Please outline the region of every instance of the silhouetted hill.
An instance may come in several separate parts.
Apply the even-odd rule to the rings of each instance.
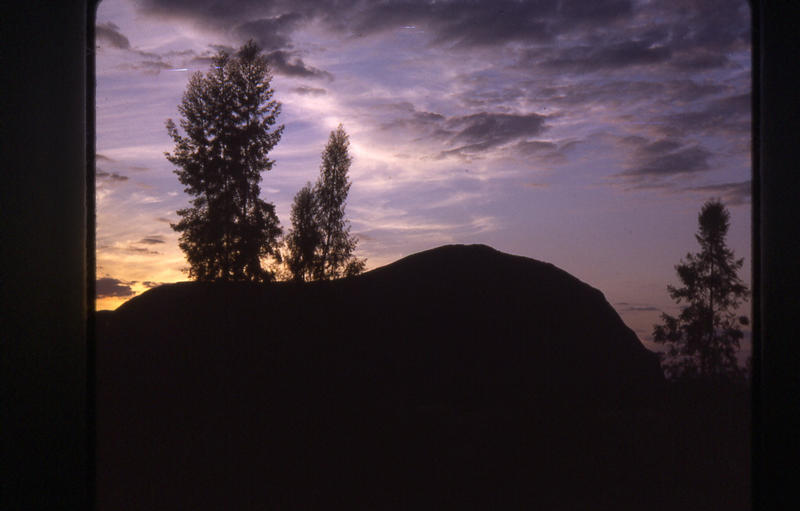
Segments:
[[[502,253],[482,245],[442,247],[413,255],[355,278],[309,284],[183,283],[160,286],[128,301],[114,312],[98,315],[98,502],[113,508],[275,508],[336,507],[337,500],[355,507],[396,508],[496,503],[557,504],[562,508],[616,508],[645,499],[651,507],[675,488],[654,483],[665,471],[652,469],[666,453],[648,436],[667,429],[662,420],[664,380],[656,356],[644,348],[598,291],[550,264]]]

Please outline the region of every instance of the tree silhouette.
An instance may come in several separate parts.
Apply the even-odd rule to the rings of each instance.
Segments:
[[[668,348],[665,358],[665,368],[670,378],[699,377],[704,378],[735,375],[740,372],[736,360],[736,353],[743,335],[740,325],[748,323],[746,316],[736,318],[735,310],[748,291],[736,274],[743,264],[743,259],[734,260],[734,254],[726,245],[725,238],[729,228],[729,213],[719,200],[710,200],[704,204],[699,215],[699,230],[695,237],[700,245],[700,253],[690,254],[675,267],[683,286],[678,288],[668,285],[669,295],[678,303],[686,302],[678,318],[662,313],[663,324],[654,326],[653,337],[655,342],[665,344]]]
[[[352,160],[349,154],[349,138],[341,124],[330,134],[328,142],[323,152],[319,178],[314,189],[317,206],[316,222],[321,234],[321,238],[314,273],[314,279],[332,279],[344,276],[356,275],[364,270],[365,260],[354,257],[357,239],[350,235],[350,225],[345,216],[346,199],[351,185],[348,178],[348,173]]]
[[[300,281],[312,280],[318,263],[318,256],[317,251],[322,240],[322,234],[317,223],[318,209],[317,199],[310,182],[295,195],[291,211],[291,220],[292,226],[286,240],[288,252],[286,263],[293,279]]]
[[[261,172],[270,170],[274,163],[267,155],[281,138],[283,126],[275,126],[281,105],[272,99],[274,92],[270,84],[272,76],[266,59],[257,45],[250,40],[232,57],[222,50],[215,56],[210,70],[204,75],[199,72],[192,75],[178,110],[182,116],[180,125],[186,135],[181,135],[171,118],[166,123],[168,133],[175,142],[174,153],[166,153],[167,159],[178,167],[175,171],[186,192],[194,197],[189,208],[179,210],[180,221],[170,226],[181,234],[179,245],[186,255],[189,264],[188,275],[198,280],[272,280],[273,273],[262,268],[262,258],[278,255],[278,238],[281,232],[274,205],[260,199]]]

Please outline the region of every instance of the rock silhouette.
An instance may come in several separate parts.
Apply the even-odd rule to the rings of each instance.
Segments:
[[[645,348],[598,291],[550,264],[502,253],[484,245],[446,246],[416,254],[354,278],[305,284],[183,283],[160,286],[97,318],[98,344],[98,503],[101,509],[282,509],[348,507],[371,508],[554,506],[560,509],[680,509],[701,508],[729,495],[704,488],[687,489],[679,451],[702,437],[674,437],[672,420],[677,420],[656,355]],[[714,473],[708,483],[741,475]]]

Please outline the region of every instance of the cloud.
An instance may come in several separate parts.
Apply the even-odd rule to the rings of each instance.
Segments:
[[[686,146],[680,141],[676,139],[661,139],[652,142],[638,136],[630,136],[622,139],[623,145],[633,146],[633,151],[631,157],[632,161],[627,170],[616,175],[635,178],[661,178],[681,174],[692,174],[709,170],[708,159],[713,155],[710,151],[699,145]]]
[[[390,120],[382,122],[381,129],[384,130],[395,131],[399,129],[405,129],[417,134],[427,133],[435,129],[439,138],[452,136],[453,132],[446,131],[441,122],[447,119],[444,115],[433,112],[417,110],[415,106],[409,102],[393,102],[395,103],[371,104],[367,105],[367,108],[374,113],[379,113],[390,117]]]
[[[214,54],[222,48],[230,53],[236,52],[233,48],[219,45],[209,45],[214,49],[214,53],[207,51],[201,54],[192,49],[166,51],[159,53],[142,50],[131,46],[125,38],[126,44],[115,45],[115,47],[125,50],[129,57],[126,62],[118,65],[119,69],[140,71],[149,75],[156,75],[165,70],[186,70],[190,68],[207,67],[212,63]],[[105,25],[116,27],[112,22]],[[98,29],[103,25],[98,25]]]
[[[209,24],[227,24],[236,19],[244,17],[244,13],[258,12],[264,3],[257,0],[230,0],[222,3],[217,0],[142,0],[138,7],[140,11],[146,14],[164,19],[191,19],[198,22]]]
[[[498,0],[493,2],[429,1],[392,0],[380,2],[317,0],[276,0],[269,2],[250,0],[233,0],[222,4],[213,0],[190,2],[183,0],[144,0],[138,9],[145,14],[165,18],[188,20],[221,32],[233,32],[244,41],[252,37],[269,52],[293,49],[293,36],[298,30],[317,25],[345,37],[375,35],[411,26],[430,36],[430,44],[464,49],[506,46],[510,43],[536,44],[553,41],[556,36],[588,27],[610,26],[635,16],[634,3],[629,0],[593,0],[566,2],[554,0],[530,0],[526,1]]]
[[[131,69],[141,71],[146,74],[151,75],[157,75],[163,70],[173,69],[177,66],[161,60],[144,60],[125,66]]]
[[[723,67],[729,64],[730,60],[726,55],[722,53],[714,52],[703,49],[677,54],[670,64],[674,67],[684,71],[700,71],[710,69]]]
[[[665,93],[690,95],[709,91],[670,91],[667,82],[690,78],[703,72],[736,65],[732,53],[749,49],[749,22],[747,5],[731,6],[729,0],[545,0],[474,2],[451,0],[388,0],[380,2],[319,0],[230,0],[224,3],[213,0],[143,0],[137,9],[146,15],[192,24],[225,37],[235,36],[240,44],[251,38],[262,46],[276,75],[317,80],[333,80],[333,73],[316,64],[311,53],[318,50],[305,36],[320,35],[330,49],[355,37],[369,37],[396,34],[405,26],[421,44],[446,51],[449,57],[457,58],[460,52],[483,52],[496,72],[513,67],[518,71],[532,71],[542,77],[567,74],[598,77],[598,83],[582,91],[576,82],[572,90],[551,99],[561,104],[594,103],[616,105],[631,101],[667,101]],[[528,90],[513,83],[506,87],[484,87],[481,93],[467,93],[460,96],[471,112],[476,110],[513,112],[532,99]],[[657,68],[673,73],[619,80],[609,85],[608,73],[638,69],[649,72]],[[158,63],[170,59],[148,59],[138,65],[140,70],[154,75],[170,66]],[[191,64],[208,66],[211,55],[195,55]],[[462,156],[482,147],[476,145],[456,152]],[[312,95],[321,91],[298,88],[293,92]]]
[[[545,129],[544,124],[545,117],[537,114],[496,114],[483,112],[481,113],[448,119],[447,124],[461,129],[455,136],[455,140],[475,144],[484,144],[488,146],[495,146],[521,137],[538,135]]]
[[[245,40],[252,39],[263,49],[269,52],[286,48],[291,47],[291,32],[300,26],[304,16],[297,12],[289,12],[278,16],[263,18],[251,21],[247,21],[239,25],[235,28],[236,32]]]
[[[665,0],[651,3],[646,7],[648,13],[656,17],[664,16],[663,24],[669,31],[672,37],[674,47],[678,50],[689,53],[701,53],[714,52],[720,54],[750,46],[749,2],[732,3],[728,0]]]
[[[196,55],[190,58],[186,65],[193,68],[196,67],[207,68],[213,64],[215,54],[208,53],[206,54]]]
[[[670,48],[663,46],[655,46],[649,41],[626,40],[626,41],[597,46],[576,46],[562,50],[556,50],[556,55],[545,59],[540,62],[541,66],[563,72],[567,71],[583,73],[608,69],[618,69],[635,66],[660,64],[670,59],[672,52]]]
[[[428,217],[423,217],[407,214],[389,219],[385,218],[374,220],[361,219],[366,228],[360,231],[358,235],[375,242],[388,245],[395,244],[403,245],[408,243],[441,244],[449,242],[453,242],[457,239],[468,239],[473,238],[478,234],[495,231],[502,228],[502,223],[498,218],[490,216],[471,216],[467,218],[461,215],[451,221],[444,218],[434,222]]]
[[[524,155],[529,155],[542,152],[555,150],[558,146],[552,142],[531,140],[533,141],[523,141],[516,144],[515,149],[520,153]]]
[[[655,156],[642,163],[642,165],[628,172],[629,175],[656,175],[660,176],[665,175],[685,173],[693,173],[707,170],[710,168],[706,160],[712,155],[708,150],[700,146],[695,145],[678,150]]]
[[[582,12],[591,13],[592,1],[563,2],[559,15],[550,19],[548,26],[554,35],[570,35],[559,39],[559,44],[545,48],[532,46],[520,51],[521,65],[542,67],[563,73],[567,72],[580,74],[662,64],[686,73],[702,72],[733,65],[728,55],[749,48],[749,10],[746,2],[739,2],[738,7],[725,0],[673,1],[649,1],[609,3],[598,6],[609,18],[598,23],[600,11],[594,15],[594,24],[582,19]]]
[[[358,239],[360,241],[375,241],[375,238],[365,233],[355,233],[355,235]]]
[[[303,95],[307,95],[318,96],[327,94],[326,90],[322,88],[318,88],[306,86],[300,86],[292,89],[293,92]]]
[[[96,40],[101,41],[115,48],[127,50],[131,48],[128,38],[121,33],[118,26],[111,22],[96,24],[95,31]]]
[[[534,140],[525,140],[517,143],[510,147],[513,154],[518,158],[526,162],[535,161],[546,164],[564,164],[567,160],[567,152],[582,142],[577,140],[567,140],[558,142]]]
[[[160,252],[141,247],[137,247],[133,245],[129,245],[121,249],[125,252],[137,254],[148,255],[161,255],[162,253]]]
[[[96,153],[95,157],[95,161],[97,162],[99,161],[110,162],[114,161],[112,159],[102,154],[98,153]]]
[[[329,72],[318,69],[308,65],[299,57],[285,50],[277,50],[266,54],[267,59],[274,73],[294,77],[309,78],[333,80],[333,75]]]
[[[194,21],[223,33],[233,32],[243,42],[252,39],[263,49],[274,73],[292,77],[333,80],[333,76],[328,72],[306,64],[294,47],[291,34],[313,18],[318,9],[334,9],[334,6],[321,2],[316,7],[312,1],[296,5],[290,2],[275,2],[271,4],[243,0],[220,3],[212,1],[187,2],[167,0],[143,1],[140,10],[148,15]],[[212,55],[199,55],[192,58],[194,64],[207,65],[211,63]],[[151,72],[158,72],[158,62],[149,61],[149,67],[142,68]],[[229,53],[234,53],[233,48],[218,46],[214,50],[223,49]],[[304,12],[297,11],[299,6]]]
[[[165,243],[164,237],[160,235],[153,235],[141,239],[137,243],[150,245],[157,244],[161,244]]]
[[[154,53],[140,50],[132,47],[128,38],[121,33],[118,26],[111,22],[97,24],[95,28],[96,41],[101,41],[112,47],[126,51],[130,54],[145,60],[132,64],[124,65],[120,67],[137,70],[141,70],[147,74],[157,74],[164,69],[169,69],[175,67],[162,60],[165,57],[185,56],[192,51],[188,50],[178,52],[174,51],[168,52],[164,56]]]
[[[506,114],[482,112],[473,115],[451,117],[444,122],[449,132],[444,132],[451,136],[450,144],[459,146],[443,152],[442,155],[456,154],[463,155],[483,151],[525,138],[539,135],[546,129],[545,122],[546,117],[535,113],[525,114]]]
[[[360,32],[373,33],[411,24],[418,26],[433,33],[435,44],[451,44],[462,47],[488,46],[502,44],[512,41],[549,41],[553,36],[545,17],[554,13],[555,2],[546,1],[514,2],[505,1],[465,3],[439,2],[431,4],[424,2],[411,3],[393,2],[374,4],[356,15],[356,30]]]
[[[118,182],[123,182],[129,179],[126,175],[121,175],[115,172],[110,173],[97,168],[95,174],[98,179],[107,181]]]
[[[149,289],[160,286],[165,284],[167,284],[163,282],[145,281],[141,283]]]
[[[561,2],[559,5],[559,17],[562,23],[565,27],[576,28],[581,28],[594,25],[598,23],[609,23],[622,18],[629,18],[634,12],[634,3],[629,0],[614,0],[596,1],[587,0],[585,1]]]
[[[277,0],[270,2],[260,2],[256,0],[232,0],[223,4],[212,0],[189,2],[182,0],[144,0],[140,8],[144,12],[153,16],[190,19],[205,26],[219,28],[240,25],[241,36],[260,34],[268,40],[286,44],[284,32],[293,31],[315,21],[324,24],[328,29],[345,34],[369,35],[397,29],[402,26],[417,25],[435,33],[439,41],[450,44],[471,45],[501,44],[512,40],[539,40],[552,38],[547,26],[548,17],[558,15],[558,3],[554,0],[532,0],[523,3],[506,0],[466,3],[446,0],[438,2],[398,0],[377,3],[353,1],[345,2],[329,0]],[[627,2],[595,0],[595,3],[617,5]],[[268,35],[270,30],[279,32],[277,36]]]
[[[198,55],[194,50],[190,49],[184,50],[173,50],[165,52],[160,56],[164,57],[168,57],[173,58],[171,57],[188,58],[193,58]]]
[[[728,90],[730,86],[718,83],[700,83],[691,79],[681,79],[650,81],[634,79],[620,80],[585,79],[578,82],[570,81],[563,85],[539,87],[530,99],[547,106],[571,109],[578,106],[601,105],[618,108],[630,108],[640,104],[652,105],[654,102],[662,104],[665,108],[688,104]]]
[[[134,295],[135,293],[129,286],[136,282],[128,282],[108,277],[96,279],[96,298],[117,297],[125,297]]]
[[[556,144],[551,142],[528,141],[529,138],[539,135],[547,129],[547,116],[534,113],[511,113],[482,111],[475,114],[447,116],[440,113],[417,109],[413,103],[405,102],[370,102],[356,106],[375,119],[379,123],[378,128],[380,132],[387,134],[387,140],[394,144],[405,137],[414,144],[427,145],[432,152],[427,158],[440,159],[453,156],[469,159],[491,150],[514,143],[519,143],[518,150],[532,152],[536,149],[556,149]]]
[[[420,2],[394,1],[367,4],[367,8],[339,14],[339,18],[349,19],[354,32],[368,34],[395,29],[400,26],[413,25],[434,34],[434,44],[438,44],[466,48],[501,46],[514,42],[521,43],[539,43],[552,41],[557,35],[570,32],[580,28],[611,24],[632,14],[632,2],[628,0],[604,0],[564,2],[553,0],[530,0],[522,3],[509,0],[499,0],[492,2],[472,2],[468,3],[456,1]],[[344,28],[349,26],[340,21],[339,26]]]
[[[618,312],[641,312],[660,311],[660,309],[654,306],[645,304],[633,304],[625,302],[619,302],[615,304],[618,308]]]
[[[678,80],[672,80],[665,83],[665,92],[672,98],[684,101],[694,101],[705,97],[709,95],[714,95],[727,90],[730,86],[723,83],[712,83],[706,82],[700,83],[691,79],[680,79]]]
[[[431,45],[465,49],[518,46],[527,48],[560,39],[563,51],[549,55],[551,65],[576,69],[602,69],[660,62],[674,58],[676,67],[689,70],[714,68],[727,63],[726,54],[749,44],[748,8],[745,2],[732,7],[729,0],[666,0],[644,1],[622,0],[544,0],[476,2],[453,0],[389,0],[378,2],[319,0],[230,0],[224,3],[213,0],[143,0],[139,8],[143,13],[164,18],[189,20],[222,33],[231,30],[244,40],[253,38],[269,51],[293,48],[293,36],[297,31],[317,25],[346,37],[375,35],[410,26],[429,35]]]
[[[318,69],[305,63],[301,57],[298,51],[292,49],[292,45],[287,36],[281,35],[263,29],[263,19],[258,21],[246,23],[247,27],[238,29],[240,33],[246,33],[251,34],[243,39],[253,38],[261,47],[273,73],[293,77],[333,80],[333,75],[326,71]],[[199,55],[190,49],[183,52],[170,52],[175,55],[179,54],[185,58],[180,65],[184,67],[207,67],[211,65],[216,54],[221,51],[234,55],[238,49],[225,45],[209,45],[213,52],[207,52]],[[143,62],[139,66],[164,64],[160,69],[178,67],[158,61]],[[302,86],[295,89],[295,92],[302,92],[314,93],[325,90]],[[261,30],[257,27],[261,27],[263,34],[257,37],[250,33],[254,30]],[[170,56],[166,53],[163,57]],[[191,59],[185,59],[191,55]]]
[[[193,50],[187,50],[191,57],[186,62],[186,66],[197,67],[201,67],[208,68],[214,61],[214,57],[220,52],[224,52],[230,55],[236,54],[236,48],[222,44],[208,44],[209,49],[199,54]]]
[[[135,244],[131,243],[126,244],[118,243],[106,243],[102,244],[98,244],[97,250],[105,253],[109,253],[113,252],[117,253],[122,252],[122,253],[146,255],[162,255],[162,253],[148,248],[136,246]],[[141,243],[144,241],[140,241],[136,243]],[[145,240],[144,244],[148,244]]]
[[[751,129],[751,96],[749,92],[716,99],[709,102],[702,109],[683,112],[661,117],[665,124],[663,129],[666,134],[717,132],[749,136]]]
[[[722,201],[726,204],[734,206],[742,205],[750,203],[752,194],[751,180],[745,180],[747,181],[716,184],[691,187],[684,189],[687,191],[708,194],[714,194],[721,197]]]
[[[499,105],[506,105],[517,101],[526,97],[528,86],[531,84],[524,82],[518,83],[508,83],[489,88],[480,87],[481,83],[476,83],[477,87],[471,87],[466,91],[459,94],[459,98],[466,107],[473,109],[492,109]],[[466,75],[462,80],[468,82],[471,80],[478,82],[480,81]]]

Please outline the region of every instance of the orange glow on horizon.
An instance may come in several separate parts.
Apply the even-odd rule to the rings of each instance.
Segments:
[[[95,310],[99,311],[106,310],[114,310],[124,303],[139,294],[128,297],[107,297],[97,298],[95,304]]]

